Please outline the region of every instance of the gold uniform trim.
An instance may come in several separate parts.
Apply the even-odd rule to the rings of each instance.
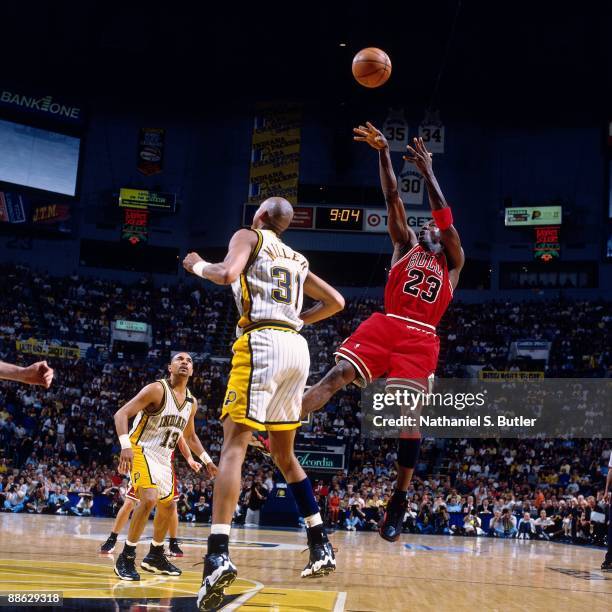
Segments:
[[[130,441],[133,445],[137,445],[143,433],[150,415],[146,414],[148,413],[144,413],[140,420],[136,429],[130,437]]]
[[[163,379],[161,379],[154,381],[162,385],[163,392],[163,396],[160,408],[152,412],[146,411],[145,410],[145,414],[149,416],[156,416],[160,414],[164,409],[166,405],[167,397],[167,392],[166,381]]]
[[[254,367],[250,333],[245,333],[236,340],[233,346],[232,366],[223,403],[221,420],[229,416],[233,422],[244,424],[253,429],[261,431],[267,430],[272,431],[291,430],[300,427],[300,421],[290,422],[262,422],[250,416],[252,378]],[[289,330],[278,328],[285,332]],[[268,324],[267,328],[274,328]]]
[[[263,233],[259,230],[251,230],[257,234],[258,240],[247,262],[243,271],[240,276],[240,282],[243,313],[237,325],[242,328],[251,323],[252,295],[247,279],[247,272],[257,257],[263,245]]]
[[[168,381],[164,380],[165,384],[169,390],[171,394],[177,408],[180,413],[184,407],[189,403],[191,403],[191,394],[188,388],[186,388],[186,392],[185,397],[181,405],[180,404],[173,389]]]

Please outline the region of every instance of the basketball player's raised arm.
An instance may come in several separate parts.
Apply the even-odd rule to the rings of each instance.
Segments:
[[[241,229],[234,234],[230,241],[227,254],[223,262],[215,263],[207,262],[193,251],[184,258],[183,265],[187,271],[220,285],[228,285],[235,281],[244,270],[257,243],[258,237],[254,231],[246,229]]]
[[[187,444],[189,449],[201,459],[204,464],[209,475],[212,479],[217,474],[218,469],[210,457],[206,452],[195,430],[195,415],[197,411],[197,403],[194,397],[195,404],[187,424],[184,429],[182,437]]]
[[[305,324],[310,324],[330,317],[344,308],[345,301],[342,295],[330,285],[314,274],[309,271],[304,283],[304,294],[317,301],[312,307],[301,313],[300,317]]]
[[[455,288],[460,272],[465,262],[465,256],[461,245],[461,241],[458,233],[452,222],[451,212],[433,171],[432,158],[424,144],[422,138],[413,139],[414,147],[408,146],[408,155],[404,158],[413,163],[423,176],[428,193],[431,209],[437,224],[440,229],[441,239],[449,264],[449,275]],[[443,224],[435,217],[442,214]]]
[[[360,125],[358,128],[354,128],[354,140],[366,142],[379,153],[379,170],[380,180],[386,204],[388,217],[387,222],[389,234],[394,246],[393,263],[417,243],[417,238],[414,232],[407,224],[405,208],[398,191],[396,178],[392,165],[388,143],[382,132],[373,126],[369,121],[365,126]]]
[[[114,419],[116,430],[122,447],[119,463],[119,473],[128,474],[131,470],[134,456],[128,434],[128,421],[142,411],[147,412],[153,412],[157,410],[163,401],[164,391],[160,383],[155,382],[147,385],[141,389],[139,393],[120,408],[114,415]]]
[[[51,384],[54,373],[53,369],[49,367],[46,361],[42,361],[32,364],[27,367],[22,367],[4,362],[0,362],[0,379],[10,380],[27,384],[38,385],[48,388]]]

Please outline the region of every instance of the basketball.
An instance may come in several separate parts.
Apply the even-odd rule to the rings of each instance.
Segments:
[[[381,86],[386,83],[390,76],[392,68],[390,58],[383,50],[373,47],[368,47],[358,52],[353,59],[352,66],[352,73],[358,83],[367,88],[376,88]]]

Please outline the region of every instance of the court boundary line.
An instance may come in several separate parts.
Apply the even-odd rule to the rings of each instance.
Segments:
[[[344,612],[346,603],[347,595],[347,591],[338,592],[335,604],[332,612]]]

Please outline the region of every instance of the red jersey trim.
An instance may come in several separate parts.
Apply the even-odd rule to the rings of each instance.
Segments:
[[[423,331],[427,333],[432,333],[435,335],[436,330],[435,326],[416,320],[398,315],[387,313],[386,316],[402,320],[422,326],[429,329],[425,330],[418,330]],[[432,329],[434,331],[428,331]],[[413,329],[418,329],[417,327]]]
[[[417,243],[403,256],[396,262],[391,266],[391,268],[395,267],[397,265],[409,256],[419,245],[418,240]]]
[[[365,363],[357,354],[350,350],[342,346],[340,346],[334,354],[341,357],[346,359],[353,364],[356,368],[361,376],[367,384],[372,382],[373,378],[369,369]],[[358,360],[356,364],[354,360]]]

